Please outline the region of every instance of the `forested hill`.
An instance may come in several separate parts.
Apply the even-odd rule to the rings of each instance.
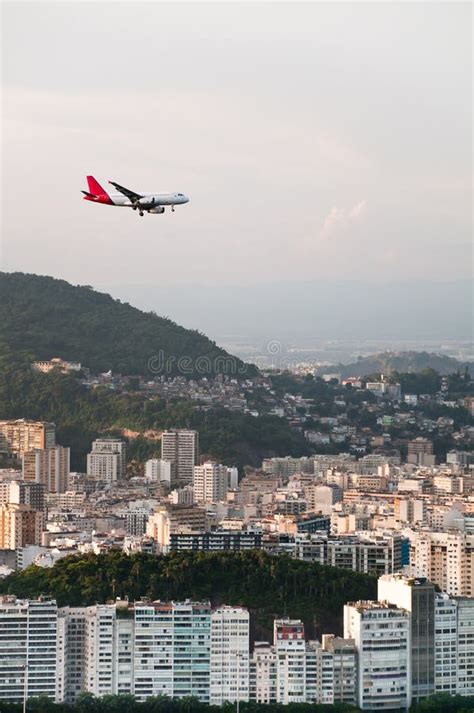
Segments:
[[[462,362],[446,355],[434,353],[411,351],[393,352],[389,351],[358,358],[356,362],[348,364],[339,364],[330,367],[326,366],[319,369],[318,373],[340,373],[343,379],[353,376],[362,377],[378,373],[389,374],[394,371],[404,373],[416,373],[428,369],[432,369],[442,375],[455,373],[459,370],[464,371],[466,367],[474,371],[474,362]]]
[[[241,361],[232,357],[201,333],[183,328],[169,319],[141,311],[106,294],[97,292],[87,286],[74,286],[63,280],[29,274],[0,272],[0,339],[14,351],[28,351],[35,359],[48,359],[58,356],[64,359],[79,362],[95,373],[111,370],[116,373],[151,375],[149,364],[151,358],[153,367],[160,369],[160,364],[167,362],[166,370],[158,371],[167,375],[179,373],[177,363],[181,358],[186,374],[211,374],[223,372],[255,373],[255,367],[243,365]]]

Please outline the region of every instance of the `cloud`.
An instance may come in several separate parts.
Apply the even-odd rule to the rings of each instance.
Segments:
[[[326,239],[336,233],[347,230],[350,226],[361,219],[366,210],[367,204],[367,200],[362,200],[349,208],[339,208],[334,205],[326,217],[323,223],[320,233],[321,238]]]

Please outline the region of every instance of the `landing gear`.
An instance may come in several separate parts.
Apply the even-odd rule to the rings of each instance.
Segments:
[[[171,207],[171,212],[175,212],[175,208],[173,204]]]
[[[139,214],[142,218],[144,216],[144,212],[140,210],[139,213]]]

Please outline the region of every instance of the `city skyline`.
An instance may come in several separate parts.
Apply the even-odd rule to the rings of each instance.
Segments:
[[[75,0],[5,0],[1,5],[3,101],[0,248],[0,709],[20,711],[174,711],[178,713],[279,711],[474,711],[474,357],[472,293],[472,3],[399,0],[243,0],[161,0],[82,2]]]

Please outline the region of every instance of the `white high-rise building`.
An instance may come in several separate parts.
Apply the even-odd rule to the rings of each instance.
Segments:
[[[87,474],[97,480],[103,480],[109,483],[124,479],[126,474],[126,445],[123,440],[109,438],[111,439],[98,439],[93,442],[92,447],[92,451],[87,456]]]
[[[256,642],[251,659],[249,655],[249,611],[236,606],[222,606],[212,612],[208,602],[130,602],[118,600],[111,604],[57,609],[55,602],[45,598],[30,601],[8,596],[0,597],[0,699],[22,703],[25,691],[28,697],[44,695],[57,701],[74,702],[83,690],[98,696],[130,694],[142,701],[150,696],[195,697],[203,702],[218,705],[248,700],[270,704],[296,702],[357,704],[364,710],[405,710],[410,706],[412,681],[420,699],[430,665],[425,666],[424,652],[430,660],[430,631],[425,651],[426,602],[430,606],[431,592],[424,582],[416,584],[402,577],[382,577],[381,591],[406,603],[407,609],[386,602],[357,602],[346,605],[344,612],[345,639],[326,634],[321,641],[305,641],[302,621],[285,619],[274,621],[274,643]],[[435,692],[474,696],[474,599],[435,593],[434,609],[435,637]]]
[[[114,693],[113,677],[114,639],[114,631],[116,619],[116,609],[114,605],[98,605],[86,608],[85,663],[85,689],[97,696],[109,695]]]
[[[447,594],[435,593],[435,609],[434,613],[435,619],[435,693],[442,693],[456,694],[457,686],[457,660],[458,638],[457,615],[457,602]]]
[[[214,705],[222,705],[226,702],[245,701],[249,700],[249,611],[240,607],[223,606],[213,611],[211,617],[211,648],[210,671],[210,703]]]
[[[146,700],[149,696],[166,695],[172,697],[182,697],[193,696],[204,702],[209,702],[210,675],[210,632],[211,620],[209,603],[187,602],[179,603],[152,602],[135,604],[134,657],[134,695],[139,700]]]
[[[161,459],[151,459],[145,462],[145,479],[154,482],[161,482],[170,486],[172,473],[172,464],[170,461]]]
[[[464,696],[474,696],[474,598],[470,597],[456,597],[457,611],[458,651],[458,667],[457,694]]]
[[[62,700],[74,702],[81,691],[88,691],[97,696],[125,694],[133,694],[133,636],[134,628],[133,613],[128,607],[128,602],[117,601],[117,603],[74,608],[66,607],[59,610],[58,627],[58,683]]]
[[[306,698],[306,644],[303,624],[300,620],[282,619],[274,621],[274,644],[277,657],[277,679],[276,683],[277,693],[277,702],[284,704],[305,702]]]
[[[34,600],[20,600],[12,596],[1,596],[0,601],[0,699],[20,703],[25,698],[43,696],[59,701],[57,686],[57,606],[55,601],[45,598]]]
[[[194,496],[195,503],[213,502],[225,500],[227,493],[228,474],[225,466],[217,464],[213,462],[207,462],[202,465],[194,467],[194,476],[193,480]]]
[[[384,602],[360,601],[344,605],[344,637],[354,639],[358,655],[358,690],[357,703],[362,710],[384,709],[408,709],[411,704],[411,631],[410,612]]]
[[[128,602],[116,604],[88,607],[86,617],[86,646],[85,677],[87,685],[87,690],[98,696],[109,694],[133,694],[134,676],[133,643],[134,631],[133,615],[128,610]],[[121,616],[122,611],[126,616]]]
[[[171,462],[171,486],[193,484],[193,477],[194,467],[199,461],[199,436],[197,431],[180,429],[166,431],[162,434],[161,445],[161,451],[162,459]]]
[[[474,597],[474,534],[468,534],[460,532],[422,532],[410,534],[410,567],[414,575],[426,578],[438,586],[442,591],[454,596]]]

